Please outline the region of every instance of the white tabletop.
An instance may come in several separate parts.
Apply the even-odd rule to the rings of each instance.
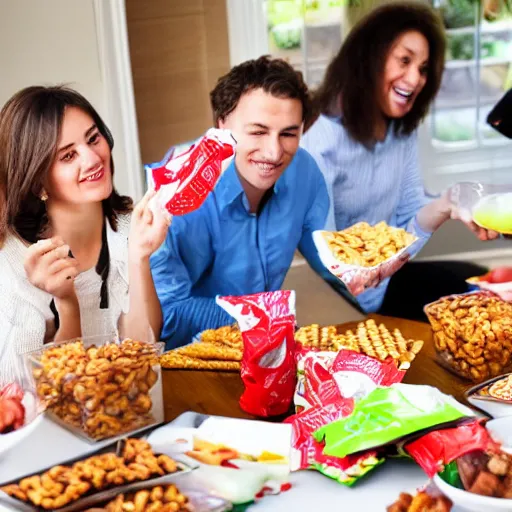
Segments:
[[[346,487],[314,471],[301,471],[291,475],[292,489],[277,496],[267,496],[253,507],[255,511],[278,511],[309,512],[317,510],[337,509],[340,504],[344,510],[367,511],[385,511],[386,507],[396,499],[401,491],[412,492],[426,483],[427,479],[424,473],[410,460],[390,460],[369,474],[352,488]],[[101,443],[91,444],[80,439],[45,417],[38,428],[23,441],[0,459],[0,483],[28,474],[96,450],[101,447]],[[193,414],[188,412],[179,423],[186,427]],[[0,512],[15,510],[0,504]],[[459,508],[452,512],[462,512]],[[181,478],[194,478],[188,475]]]

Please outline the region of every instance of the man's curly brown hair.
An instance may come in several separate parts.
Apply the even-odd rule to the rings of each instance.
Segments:
[[[285,61],[281,59],[274,59],[268,56],[263,56],[257,59],[247,61],[232,68],[230,72],[220,78],[215,87],[210,93],[211,105],[213,113],[215,126],[218,126],[219,121],[224,120],[236,108],[241,97],[252,90],[261,89],[277,98],[284,98],[299,99],[303,109],[302,118],[306,124],[311,116],[311,103],[308,88],[303,78],[302,74]]]

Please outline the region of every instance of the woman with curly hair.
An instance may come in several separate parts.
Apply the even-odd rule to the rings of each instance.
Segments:
[[[446,193],[435,200],[426,196],[422,182],[418,159],[417,127],[426,115],[440,87],[445,59],[445,37],[441,20],[428,4],[417,2],[400,3],[392,2],[373,10],[354,27],[328,68],[323,82],[314,95],[315,121],[303,137],[301,145],[313,155],[325,177],[331,201],[328,229],[342,230],[360,221],[375,224],[380,221],[413,232],[425,242],[449,218],[459,218]],[[408,264],[396,275],[388,291],[389,279],[385,279],[377,288],[366,290],[356,298],[364,312],[379,312],[414,318],[423,318],[422,305],[444,293],[455,293],[466,290],[465,282],[452,267],[429,265],[427,275],[424,263]],[[497,233],[486,231],[471,223],[466,224],[482,240],[497,238]],[[470,265],[461,274],[483,273],[484,269]],[[402,299],[407,295],[407,305]]]

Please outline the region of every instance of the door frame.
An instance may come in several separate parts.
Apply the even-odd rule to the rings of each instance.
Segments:
[[[96,25],[96,32],[101,73],[104,91],[104,103],[106,120],[115,135],[116,145],[113,152],[117,165],[117,172],[115,176],[116,185],[123,194],[129,195],[137,202],[142,196],[145,189],[144,171],[141,159],[130,56],[126,17],[125,0],[93,0]]]

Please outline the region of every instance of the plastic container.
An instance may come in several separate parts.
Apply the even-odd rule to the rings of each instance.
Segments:
[[[425,311],[433,330],[434,343],[439,363],[456,374],[477,383],[502,374],[512,365],[512,305],[490,291],[479,291],[466,294],[448,296],[425,306]]]
[[[512,185],[493,185],[476,182],[461,182],[452,186],[449,192],[449,196],[452,203],[457,206],[461,215],[464,220],[471,220],[483,228],[493,230],[503,234],[512,234]]]
[[[86,440],[92,442],[129,434],[162,422],[164,418],[161,373],[159,359],[164,347],[164,343],[148,343],[129,340],[120,341],[109,337],[98,336],[50,344],[27,355],[27,360],[31,366],[38,396],[46,405],[47,411],[52,419]]]

